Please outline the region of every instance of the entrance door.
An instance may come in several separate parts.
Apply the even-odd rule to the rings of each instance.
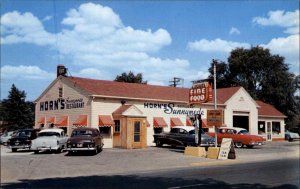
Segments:
[[[267,122],[267,141],[272,141],[272,126],[271,122]]]
[[[140,148],[141,146],[141,121],[137,120],[134,120],[133,125],[133,148]]]

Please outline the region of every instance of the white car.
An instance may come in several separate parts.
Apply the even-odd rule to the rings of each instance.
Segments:
[[[8,131],[10,132],[6,132],[1,135],[0,139],[0,143],[4,145],[6,145],[8,140],[10,139],[15,132],[16,131]]]
[[[287,141],[291,142],[296,139],[300,139],[300,137],[298,133],[290,132],[289,130],[285,130],[285,140],[289,140]]]
[[[32,149],[36,154],[40,152],[38,151],[55,151],[59,153],[66,148],[66,145],[68,138],[65,134],[64,130],[62,129],[43,129],[45,130],[41,130],[38,134],[38,137],[32,141],[31,151]]]

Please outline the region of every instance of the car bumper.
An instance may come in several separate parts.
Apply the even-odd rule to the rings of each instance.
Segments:
[[[87,151],[96,150],[96,148],[94,147],[81,147],[83,148],[76,147],[72,147],[70,148],[66,148],[66,151]]]
[[[30,149],[31,147],[31,145],[8,145],[7,148],[12,149]]]
[[[53,150],[57,150],[60,148],[56,146],[57,147],[47,146],[41,146],[39,147],[34,147],[30,148],[33,150],[44,151],[51,150],[49,151]]]
[[[248,144],[250,145],[257,146],[261,146],[265,144],[265,142],[263,141],[261,142],[252,142]]]

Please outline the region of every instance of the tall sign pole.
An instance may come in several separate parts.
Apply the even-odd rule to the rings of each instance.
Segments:
[[[214,77],[213,75],[214,83],[214,109],[217,110],[217,99],[216,84],[216,62],[217,61],[213,60],[213,67]],[[215,134],[215,138],[216,142],[215,143],[215,147],[217,147],[217,131],[216,126],[214,126]]]

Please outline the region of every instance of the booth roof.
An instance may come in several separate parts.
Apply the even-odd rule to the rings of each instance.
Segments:
[[[112,81],[91,79],[75,77],[66,77],[69,81],[73,82],[75,86],[77,85],[91,95],[96,95],[110,97],[124,98],[143,99],[148,100],[167,101],[182,102],[189,103],[189,88],[180,88],[165,86],[159,86],[146,84],[130,83]],[[217,104],[223,104],[242,87],[232,87],[230,88],[225,88],[217,89]]]

